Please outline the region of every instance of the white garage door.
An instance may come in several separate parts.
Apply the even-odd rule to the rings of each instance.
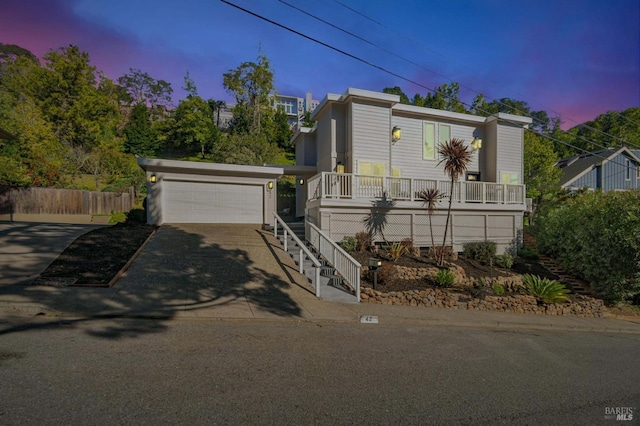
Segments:
[[[263,223],[263,191],[262,186],[221,183],[213,183],[170,181],[163,181],[163,222],[168,223],[254,223],[259,224]]]

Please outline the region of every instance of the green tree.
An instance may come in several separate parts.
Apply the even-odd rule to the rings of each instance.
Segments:
[[[553,147],[552,141],[530,131],[526,131],[524,135],[524,180],[527,190],[527,196],[535,200],[536,206],[544,199],[548,199],[559,190],[559,182],[562,172],[555,164],[558,160],[558,156]]]
[[[458,83],[454,82],[450,84],[445,83],[435,89],[433,94],[429,93],[425,96],[423,106],[426,107],[462,113],[467,113],[466,109],[459,97],[459,93],[460,87]]]
[[[383,93],[394,94],[399,96],[400,98],[400,103],[403,104],[411,104],[411,103],[408,97],[402,90],[399,86],[396,86],[392,87],[387,87],[383,89]]]
[[[55,135],[63,144],[70,147],[79,146],[90,148],[98,146],[103,142],[115,137],[115,130],[121,119],[118,99],[115,88],[112,82],[90,65],[89,54],[72,45],[44,55],[45,64],[43,68],[39,68],[29,80],[29,86],[34,97],[47,118],[52,123]]]
[[[134,106],[130,115],[129,120],[123,129],[124,141],[124,146],[125,152],[131,153],[142,156],[153,156],[159,147],[159,138],[157,130],[152,126],[149,110],[145,103],[139,103]]]
[[[178,107],[173,111],[171,124],[170,137],[176,146],[181,146],[191,152],[196,152],[200,150],[201,157],[205,158],[207,149],[211,152],[219,135],[218,129],[215,125],[213,118],[213,112],[210,107],[209,103],[202,98],[197,93],[197,87],[187,72],[185,79],[185,88],[188,93],[187,98],[180,101]]]
[[[263,120],[273,114],[273,110],[270,104],[270,97],[274,89],[274,75],[269,61],[265,55],[261,53],[256,62],[245,62],[235,69],[229,71],[223,75],[223,85],[228,92],[233,95],[237,103],[233,111],[234,117],[231,124],[232,132],[258,134],[262,130]]]
[[[208,99],[207,101],[211,109],[215,114],[215,122],[217,127],[220,128],[220,115],[226,106],[226,102],[221,100]]]
[[[147,73],[140,70],[130,68],[129,73],[118,78],[118,84],[125,89],[133,105],[144,104],[153,110],[161,106],[165,108],[171,104],[171,97],[173,90],[168,82],[161,80],[156,80]]]
[[[266,128],[271,132],[268,135],[269,140],[274,142],[281,148],[285,150],[289,150],[293,147],[290,147],[289,143],[292,136],[292,131],[289,123],[287,114],[281,109],[279,109],[274,112],[271,125]]]

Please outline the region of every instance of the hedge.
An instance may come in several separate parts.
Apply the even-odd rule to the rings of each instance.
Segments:
[[[587,192],[568,199],[541,214],[538,223],[537,243],[540,250],[555,258],[566,271],[582,278],[589,282],[595,292],[609,302],[614,302],[633,299],[637,302],[640,297],[640,191],[635,190],[620,192]]]

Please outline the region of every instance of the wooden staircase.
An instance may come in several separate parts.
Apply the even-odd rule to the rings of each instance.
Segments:
[[[557,262],[548,256],[543,254],[539,254],[539,263],[550,272],[558,277],[558,281],[564,285],[574,293],[582,295],[593,296],[593,292],[588,282],[566,273],[557,263]],[[534,236],[525,232],[523,238],[524,247],[535,249],[537,252],[537,245]]]

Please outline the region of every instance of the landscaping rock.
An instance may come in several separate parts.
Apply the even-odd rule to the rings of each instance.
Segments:
[[[573,295],[570,302],[559,304],[547,304],[539,306],[535,297],[529,295],[487,296],[483,298],[471,298],[461,294],[439,289],[424,289],[419,291],[413,290],[402,292],[383,293],[369,288],[363,288],[361,292],[361,299],[363,303],[372,303],[394,305],[417,306],[433,306],[458,309],[526,313],[533,313],[541,315],[565,315],[592,318],[605,316],[606,310],[603,300],[580,295]]]

